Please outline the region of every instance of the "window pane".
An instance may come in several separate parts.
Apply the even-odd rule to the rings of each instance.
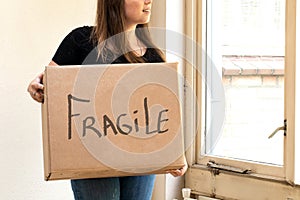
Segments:
[[[209,0],[207,13],[207,54],[211,58],[213,65],[222,77],[222,81],[224,89],[225,107],[225,117],[222,131],[211,131],[206,133],[206,153],[213,155],[273,164],[283,165],[283,135],[282,131],[269,140],[268,137],[277,127],[283,126],[284,120],[284,80],[285,14],[285,0]],[[218,84],[210,73],[214,73],[208,65],[207,81],[211,83],[211,95],[207,95],[207,125],[217,123],[214,119],[214,108],[218,106],[214,97],[214,84]]]

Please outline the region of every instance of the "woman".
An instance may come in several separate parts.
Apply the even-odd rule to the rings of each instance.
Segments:
[[[163,54],[159,49],[155,48],[151,41],[147,27],[147,24],[150,20],[152,0],[98,0],[95,27],[81,27],[74,30],[65,37],[55,54],[49,66],[64,65],[75,65],[105,63],[126,63],[149,62],[164,62],[165,58]],[[121,177],[76,180],[72,180],[71,183],[74,194],[75,200],[92,200],[96,199],[111,200],[116,200],[120,199],[125,200],[147,200],[151,198],[155,178],[154,174],[145,176]],[[43,93],[44,87],[42,83],[43,73],[41,73],[28,85],[28,91],[33,99],[39,102],[43,102]],[[170,171],[173,176],[180,176],[184,174],[187,168],[186,166],[181,169]],[[111,37],[117,35],[116,40],[106,40]],[[93,56],[94,48],[97,53]]]

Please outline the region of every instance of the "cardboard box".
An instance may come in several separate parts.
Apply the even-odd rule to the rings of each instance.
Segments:
[[[68,66],[46,67],[44,79],[45,91],[45,97],[42,107],[45,180],[72,179],[121,176],[163,173],[167,170],[181,168],[184,164],[184,154],[178,81],[177,63],[144,63],[141,64],[99,65],[87,66]]]

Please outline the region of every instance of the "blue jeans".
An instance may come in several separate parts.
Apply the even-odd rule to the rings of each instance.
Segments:
[[[71,184],[75,199],[76,200],[151,200],[152,193],[155,179],[155,175],[148,175],[146,176],[141,176],[121,177],[105,178],[89,179],[71,180]]]

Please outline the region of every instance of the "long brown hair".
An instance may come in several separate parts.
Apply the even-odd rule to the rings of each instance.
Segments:
[[[119,55],[124,55],[128,62],[134,63],[141,62],[146,62],[143,58],[138,56],[129,49],[129,42],[124,34],[119,33],[124,33],[125,29],[125,19],[124,0],[98,0],[97,7],[97,11],[96,16],[95,25],[93,29],[92,36],[93,41],[97,44],[98,50],[98,55],[102,60],[106,60],[108,50],[109,51],[114,54]],[[156,51],[165,62],[165,56],[162,51],[157,48],[154,44],[151,39],[150,33],[148,29],[148,24],[139,24],[136,28],[135,33],[139,40],[148,48],[155,48]],[[106,43],[107,39],[112,38],[110,37],[114,36],[113,43],[112,45],[110,39],[110,44]]]

